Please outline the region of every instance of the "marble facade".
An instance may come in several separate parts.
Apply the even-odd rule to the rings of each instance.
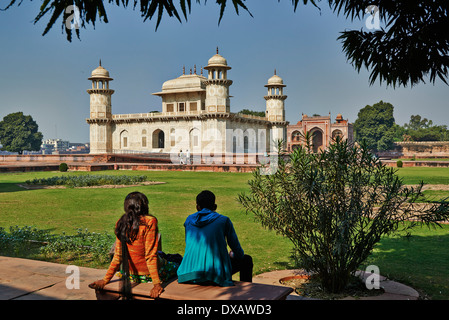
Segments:
[[[203,69],[198,75],[196,69],[189,74],[183,73],[180,77],[164,82],[160,92],[152,93],[162,99],[162,112],[130,114],[112,114],[111,99],[114,92],[110,87],[111,78],[108,71],[101,66],[93,70],[91,77],[92,87],[87,91],[90,96],[90,117],[86,120],[90,127],[90,154],[125,153],[168,153],[176,158],[180,151],[206,155],[211,159],[231,161],[237,161],[232,156],[236,154],[266,154],[278,147],[275,142],[280,139],[286,141],[288,124],[285,120],[284,102],[287,97],[283,91],[285,87],[282,79],[275,73],[265,86],[268,91],[266,97],[266,116],[262,117],[230,112],[230,96],[229,89],[234,81],[228,79],[228,72],[231,68],[221,54],[217,53],[210,58],[206,67],[207,76],[203,76]]]

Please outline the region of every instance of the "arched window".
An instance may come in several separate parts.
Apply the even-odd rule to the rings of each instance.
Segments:
[[[196,128],[193,128],[189,133],[189,140],[190,150],[192,151],[200,147],[200,130]]]
[[[299,131],[294,131],[292,134],[292,138],[291,136],[292,142],[299,142],[301,137],[301,135]]]
[[[341,130],[337,129],[333,131],[332,134],[332,139],[335,140],[338,138],[336,137],[340,137],[341,140],[343,138],[343,134]]]
[[[128,148],[128,132],[127,130],[123,130],[120,134],[120,148]]]
[[[174,147],[176,145],[176,141],[175,128],[171,128],[170,131],[170,143],[171,147]]]
[[[243,140],[244,142],[244,153],[248,153],[249,145],[249,139],[247,135],[245,135]]]
[[[257,148],[256,141],[257,143],[256,131],[251,128],[247,128],[243,133],[243,145],[244,153],[255,153]]]
[[[259,135],[257,145],[257,152],[262,153],[266,152],[267,146],[266,140],[265,129],[261,130],[259,130]]]
[[[237,137],[235,136],[233,136],[233,154],[236,154],[237,152]]]

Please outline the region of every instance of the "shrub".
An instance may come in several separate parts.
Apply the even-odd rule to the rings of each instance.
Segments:
[[[44,246],[41,247],[41,252],[45,255],[59,255],[69,253],[79,255],[91,255],[92,258],[98,260],[98,262],[106,262],[109,258],[109,251],[115,239],[113,235],[102,233],[89,232],[87,229],[83,230],[79,228],[75,235],[66,235],[65,233],[56,236]]]
[[[264,227],[274,230],[291,240],[294,246],[294,254],[301,268],[318,276],[324,289],[329,292],[336,293],[342,291],[346,286],[351,276],[370,254],[383,235],[412,228],[420,223],[430,224],[434,222],[443,221],[449,218],[449,202],[431,203],[424,210],[414,203],[422,194],[423,182],[417,187],[405,187],[399,177],[395,174],[396,169],[385,165],[372,156],[364,143],[359,149],[338,138],[328,149],[318,153],[312,153],[309,145],[296,149],[289,155],[279,152],[277,171],[270,175],[262,175],[259,169],[254,171],[253,178],[249,180],[250,192],[239,195],[239,201],[248,212],[254,214]],[[406,224],[402,222],[411,220]]]
[[[88,186],[111,185],[129,185],[147,181],[147,177],[143,175],[139,176],[129,176],[123,175],[119,176],[111,175],[78,175],[76,176],[57,176],[48,178],[40,179],[27,180],[25,183],[35,185],[64,185],[70,187],[84,187]]]
[[[29,251],[27,244],[33,243],[38,246],[42,255],[47,256],[61,256],[64,254],[80,255],[78,256],[88,255],[99,263],[104,263],[109,261],[109,251],[115,240],[115,236],[110,234],[90,232],[87,230],[77,229],[76,235],[67,235],[64,233],[60,235],[52,234],[47,230],[41,230],[31,226],[26,226],[22,227],[16,226],[11,226],[8,233],[4,228],[0,227],[0,253],[4,254],[9,248],[9,252],[24,251],[22,254]]]
[[[400,160],[399,159],[396,163],[396,164],[398,168],[402,168],[403,166],[403,162]]]
[[[65,163],[61,163],[59,166],[59,171],[62,172],[67,172],[68,170],[68,165]]]

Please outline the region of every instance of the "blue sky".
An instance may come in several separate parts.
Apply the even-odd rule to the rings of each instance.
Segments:
[[[97,22],[95,29],[90,25],[81,30],[81,40],[74,38],[72,43],[67,42],[59,20],[46,36],[41,36],[49,17],[33,25],[41,1],[24,1],[21,6],[0,13],[0,119],[10,113],[20,111],[33,116],[45,138],[59,138],[73,142],[89,142],[89,129],[85,120],[89,115],[89,97],[86,91],[90,86],[88,78],[100,60],[112,77],[111,88],[115,90],[112,100],[112,112],[116,114],[146,112],[161,109],[161,99],[151,94],[160,91],[163,82],[181,75],[183,64],[188,70],[196,64],[198,72],[214,54],[217,46],[232,68],[227,75],[234,82],[230,89],[232,113],[245,108],[260,111],[265,110],[264,86],[276,68],[287,86],[285,92],[288,96],[285,105],[287,121],[294,124],[300,120],[302,113],[327,115],[330,111],[333,119],[339,112],[351,122],[355,122],[359,109],[382,100],[393,104],[396,123],[403,125],[409,121],[411,115],[419,114],[440,125],[449,125],[449,87],[439,80],[434,84],[421,84],[414,87],[394,89],[378,83],[370,86],[367,71],[356,72],[346,60],[338,36],[342,30],[365,28],[365,20],[350,21],[335,15],[322,2],[320,11],[311,5],[299,6],[295,14],[290,0],[248,0],[246,3],[254,17],[243,11],[236,15],[232,6],[228,6],[222,21],[218,27],[219,8],[214,1],[208,1],[207,5],[192,3],[192,12],[187,22],[179,23],[176,19],[164,16],[159,29],[155,31],[156,19],[144,23],[138,11],[107,5],[109,24]]]

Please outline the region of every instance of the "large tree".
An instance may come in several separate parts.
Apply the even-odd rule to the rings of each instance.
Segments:
[[[434,84],[437,77],[447,84],[449,60],[448,54],[449,50],[449,0],[378,0],[375,7],[371,0],[327,0],[329,7],[338,15],[342,14],[350,19],[362,19],[366,13],[377,15],[386,27],[375,31],[353,30],[343,31],[338,39],[343,41],[343,49],[348,60],[358,72],[363,66],[370,71],[370,83],[383,82],[391,86],[412,86],[425,81],[427,75]],[[58,19],[62,16],[62,29],[66,32],[68,41],[72,39],[72,22],[79,12],[80,26],[84,28],[88,24],[95,26],[97,18],[104,23],[108,22],[105,4],[127,7],[131,4],[129,0],[88,1],[80,0],[43,0],[40,11],[35,18],[35,23],[51,14],[43,35],[49,31]],[[182,15],[186,21],[191,11],[192,0],[178,0],[176,5],[173,0],[133,0],[132,4],[134,9],[138,8],[144,21],[157,17],[156,30],[159,25],[164,13],[182,22]],[[244,0],[215,0],[220,8],[219,23],[222,19],[227,4],[231,3],[238,15],[241,9],[251,14]],[[319,9],[318,4],[321,0],[302,0],[305,6],[310,3]],[[5,10],[24,0],[11,0]],[[295,12],[300,0],[291,0]],[[79,38],[80,29],[73,28]],[[202,0],[195,0],[199,5]],[[75,12],[74,6],[80,10]]]
[[[446,125],[433,125],[433,121],[426,118],[423,118],[419,115],[412,115],[408,124],[404,124],[405,134],[409,136],[411,141],[444,141],[448,140],[449,136],[449,131]]]
[[[366,106],[359,111],[358,117],[354,123],[354,132],[356,141],[360,142],[364,141],[371,150],[382,151],[390,149],[393,145],[395,134],[395,120],[393,114],[394,108],[392,104],[381,101],[375,104]]]
[[[2,150],[13,152],[17,152],[21,155],[25,150],[30,151],[39,151],[41,146],[43,137],[42,133],[38,131],[38,126],[37,124],[30,115],[24,115],[23,112],[17,112],[6,115],[0,123],[0,141],[2,145]]]

